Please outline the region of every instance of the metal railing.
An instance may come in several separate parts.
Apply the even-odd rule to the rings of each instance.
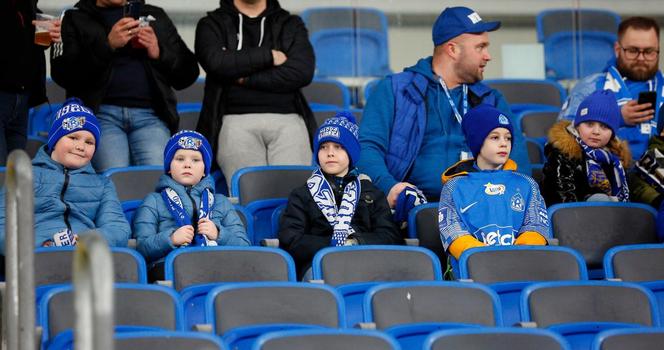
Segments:
[[[78,242],[74,257],[73,274],[76,319],[75,328],[75,350],[113,350],[114,320],[113,261],[107,242],[98,232],[83,234]]]
[[[6,259],[6,292],[4,297],[2,330],[3,336],[2,349],[17,350],[35,350],[35,299],[34,276],[34,239],[33,224],[34,220],[33,181],[31,160],[25,151],[15,150],[8,155],[5,181],[6,193],[5,203],[6,207],[5,225],[6,233],[5,255]]]

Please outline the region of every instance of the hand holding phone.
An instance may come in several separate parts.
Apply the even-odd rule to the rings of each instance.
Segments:
[[[135,0],[129,0],[124,6],[123,13],[123,17],[130,17],[135,19],[139,18],[142,10],[143,4],[141,1]]]
[[[639,93],[638,100],[638,104],[640,105],[646,103],[650,103],[650,108],[654,109],[656,104],[657,94],[655,91],[644,91]]]

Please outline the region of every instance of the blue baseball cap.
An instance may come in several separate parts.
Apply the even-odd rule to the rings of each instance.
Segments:
[[[432,31],[432,35],[434,46],[438,46],[463,33],[474,33],[474,34],[493,31],[497,30],[501,24],[499,21],[489,22],[484,22],[477,12],[467,7],[448,7],[441,13],[435,22]]]

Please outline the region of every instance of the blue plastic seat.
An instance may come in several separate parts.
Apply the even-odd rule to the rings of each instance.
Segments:
[[[494,89],[498,90],[508,102],[515,116],[525,111],[542,110],[559,110],[567,97],[567,94],[563,86],[555,80],[545,79],[489,79],[484,81],[484,83]]]
[[[260,336],[256,341],[254,350],[291,350],[314,349],[324,350],[339,349],[366,350],[399,350],[400,348],[394,339],[388,335],[380,332],[352,329],[302,329],[298,330],[290,330],[277,332],[273,332]]]
[[[442,329],[477,327],[494,327],[503,325],[500,309],[500,301],[498,295],[487,287],[479,284],[439,281],[417,281],[413,282],[403,282],[385,283],[375,286],[367,291],[364,301],[364,321],[375,324],[376,328],[394,336],[404,349],[421,349],[425,339],[429,334]]]
[[[316,55],[316,76],[364,77],[369,76],[383,76],[390,73],[389,64],[389,54],[387,36],[387,18],[383,12],[377,9],[350,7],[322,7],[305,9],[301,15],[310,33],[310,39]]]
[[[487,285],[500,296],[504,324],[510,326],[521,321],[520,312],[520,299],[522,290],[533,283],[539,281],[572,280],[587,280],[588,277],[585,262],[579,253],[569,248],[557,246],[497,246],[493,247],[481,247],[465,251],[461,256],[459,261],[460,279],[469,280]]]
[[[650,291],[636,284],[623,282],[591,281],[559,281],[538,283],[532,285],[523,290],[521,301],[521,315],[524,322],[533,322],[535,326],[551,330],[563,336],[571,345],[573,349],[589,349],[592,342],[597,334],[604,330],[619,328],[652,327],[660,327],[660,320],[654,296]]]
[[[438,214],[439,202],[434,202],[421,205],[411,209],[408,215],[408,238],[415,238],[419,240],[419,246],[431,250],[438,258],[442,266],[447,266],[447,255],[442,244],[438,223]]]
[[[576,250],[584,257],[589,271],[589,279],[604,279],[603,261],[606,251],[615,246],[630,244],[657,243],[658,239],[655,230],[655,223],[656,211],[651,206],[638,203],[608,202],[577,202],[557,204],[548,208],[548,216],[550,220],[551,237],[557,239],[560,246],[565,246]]]
[[[344,84],[337,80],[333,79],[315,78],[310,84],[302,89],[304,95],[312,110],[337,109],[349,109],[351,101],[350,92],[348,88]]]
[[[149,165],[133,166],[113,168],[105,171],[103,175],[109,177],[115,186],[118,198],[122,202],[132,200],[138,200],[142,201],[148,194],[154,192],[160,178],[164,171],[163,166]]]
[[[174,330],[179,331],[183,330],[182,308],[178,296],[172,289],[155,285],[124,283],[119,283],[114,286],[115,321],[116,331],[126,332],[152,330]],[[48,348],[52,342],[61,344],[70,337],[65,333],[73,328],[75,320],[74,307],[74,291],[72,285],[51,289],[42,297],[40,309],[40,321],[43,328],[42,341],[43,348]],[[58,337],[65,338],[58,341]]]
[[[53,120],[54,114],[62,107],[62,103],[46,103],[30,109],[28,117],[28,135],[33,136],[42,137],[44,138],[48,136]]]
[[[206,321],[212,325],[213,332],[221,337],[231,349],[246,350],[251,349],[257,337],[268,332],[291,329],[324,328],[336,328],[343,327],[345,320],[343,309],[343,300],[333,288],[324,285],[292,282],[250,282],[246,283],[228,284],[216,288],[209,292],[206,301]]]
[[[358,246],[338,247],[328,247],[317,252],[312,261],[312,275],[314,280],[320,280],[327,284],[335,287],[344,299],[347,326],[352,327],[362,321],[364,298],[365,292],[372,287],[383,282],[406,281],[442,281],[442,269],[438,260],[435,255],[425,248],[408,246],[384,245],[362,245]]]
[[[278,207],[286,202],[292,190],[305,184],[314,168],[310,166],[292,165],[282,166],[262,166],[242,168],[233,175],[231,182],[231,196],[237,199],[238,203],[244,207],[250,215],[249,219],[253,222],[254,235],[252,241],[253,245],[259,245],[261,240],[268,238],[276,238],[272,231],[271,220],[273,211]]]
[[[425,341],[424,350],[463,349],[486,350],[570,350],[569,346],[565,340],[557,334],[547,330],[538,329],[493,327],[495,328],[470,328],[452,329],[440,331],[431,334]]]
[[[547,78],[558,80],[567,79],[579,79],[585,76],[602,70],[610,59],[614,57],[613,46],[616,40],[617,29],[620,21],[620,16],[613,11],[601,9],[572,8],[546,10],[539,13],[536,18],[537,36],[538,42],[543,43],[545,52],[545,66]]]

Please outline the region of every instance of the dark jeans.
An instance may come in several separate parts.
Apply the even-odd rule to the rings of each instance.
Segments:
[[[25,149],[27,141],[28,117],[28,95],[24,94],[12,93],[0,91],[0,166],[5,166],[8,154],[15,149]]]

